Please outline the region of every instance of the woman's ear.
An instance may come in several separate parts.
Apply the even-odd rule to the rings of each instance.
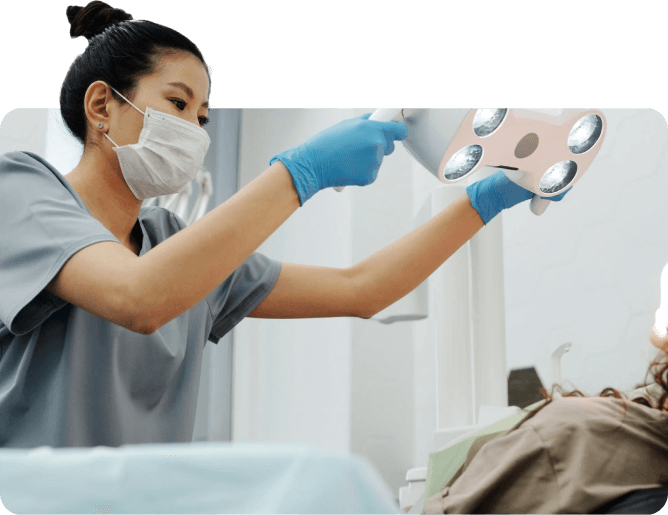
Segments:
[[[96,81],[89,86],[84,97],[84,110],[88,124],[87,133],[89,137],[96,140],[109,130],[109,126],[110,116],[114,109],[113,103],[112,90],[104,81]]]

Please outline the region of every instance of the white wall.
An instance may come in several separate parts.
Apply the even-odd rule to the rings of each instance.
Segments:
[[[288,441],[306,443],[330,449],[361,454],[375,464],[395,491],[404,481],[406,470],[414,465],[412,328],[410,324],[383,325],[378,322],[356,319],[271,320],[245,319],[235,330],[234,424],[233,441]],[[397,152],[385,160],[382,173],[374,184],[365,188],[348,188],[342,193],[326,190],[315,195],[266,241],[258,250],[280,261],[347,268],[412,230],[412,219],[410,158],[405,152]],[[272,156],[299,143],[341,120],[360,115],[373,109],[338,109],[294,110],[243,110],[241,128],[240,167],[240,188],[266,169]]]
[[[234,329],[233,441],[276,441],[301,442],[335,450],[348,450],[350,443],[350,383],[351,321],[347,319],[271,320],[246,319]],[[351,266],[351,204],[349,195],[336,193],[332,190],[320,193],[306,203],[260,247],[259,251],[279,261],[333,267]],[[243,187],[267,168],[270,160],[275,154],[299,144],[317,132],[353,114],[350,110],[317,110],[282,109],[278,110],[242,110],[239,161],[239,188]]]
[[[15,151],[27,151],[32,152],[44,158],[58,170],[61,174],[66,175],[77,165],[82,155],[83,147],[74,137],[66,127],[60,113],[60,109],[32,108],[18,108],[7,113],[0,126],[0,154]]]
[[[509,369],[535,365],[544,385],[549,382],[549,355],[563,342],[572,341],[574,346],[562,359],[562,377],[586,393],[596,394],[607,385],[629,390],[642,381],[649,362],[655,354],[648,337],[659,302],[659,279],[662,268],[668,261],[668,240],[665,229],[668,218],[668,132],[665,119],[656,110],[602,109],[608,121],[607,135],[597,158],[586,174],[560,204],[551,206],[543,216],[537,218],[523,205],[504,214],[507,359]]]
[[[603,110],[608,120],[607,138],[593,166],[561,203],[552,205],[542,217],[532,215],[527,202],[503,214],[507,370],[534,365],[546,386],[549,382],[549,356],[558,345],[571,340],[574,348],[562,358],[562,378],[591,395],[608,385],[627,390],[641,382],[654,351],[647,338],[659,299],[660,270],[668,260],[668,241],[660,231],[668,213],[665,192],[668,186],[668,133],[663,116],[652,110]],[[377,466],[392,489],[402,486],[406,469],[426,465],[436,427],[434,343],[430,319],[387,326],[359,319],[286,321],[245,319],[235,330],[234,439],[246,441],[295,441],[362,454]],[[350,188],[340,195],[330,191],[318,193],[271,237],[259,250],[276,259],[313,265],[350,266],[411,230],[411,217],[436,180],[408,157],[398,144],[399,151],[386,159],[377,183],[365,188]],[[242,118],[240,164],[241,187],[265,170],[271,157],[342,119],[372,110],[243,110]],[[399,169],[412,175],[413,184],[402,183]],[[401,200],[402,191],[408,197],[413,189],[413,200]]]
[[[40,155],[44,155],[46,144],[46,137],[48,118],[48,109],[35,109],[19,108],[11,111],[5,115],[0,124],[0,154],[15,151],[29,151]]]

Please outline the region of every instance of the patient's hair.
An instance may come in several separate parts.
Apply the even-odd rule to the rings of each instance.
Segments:
[[[94,81],[103,81],[132,101],[140,77],[155,72],[159,64],[159,58],[164,55],[180,52],[190,53],[201,61],[209,75],[209,70],[199,49],[187,38],[173,29],[146,20],[134,20],[131,15],[120,9],[116,9],[103,2],[95,0],[84,7],[69,6],[66,12],[70,27],[70,37],[75,38],[83,35],[89,43],[85,51],[74,60],[63,82],[60,95],[60,104],[62,116],[67,126],[74,136],[85,145],[87,132],[87,120],[84,108],[84,100],[87,89]],[[125,101],[113,92],[113,96],[120,104]]]
[[[656,384],[662,388],[663,392],[656,405],[652,405],[649,400],[641,396],[632,398],[632,402],[640,404],[663,411],[668,411],[668,354],[662,353],[649,367],[646,376],[650,376]],[[532,417],[551,402],[554,398],[555,390],[563,397],[587,397],[581,391],[577,390],[566,392],[558,385],[553,385],[549,394],[545,389],[540,388],[541,393],[547,401],[531,411],[523,420],[527,420]],[[601,391],[598,396],[603,397],[611,397],[621,399],[626,409],[626,395],[613,388],[609,387]],[[650,384],[646,382],[642,387]]]

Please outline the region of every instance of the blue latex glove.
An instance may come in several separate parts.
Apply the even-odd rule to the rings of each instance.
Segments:
[[[479,181],[467,187],[466,190],[473,206],[477,210],[483,221],[486,224],[500,212],[528,199],[532,198],[533,193],[514,183],[500,170],[495,174]],[[571,188],[554,197],[540,197],[547,198],[552,201],[560,201]]]
[[[270,165],[279,160],[283,162],[291,174],[302,205],[319,190],[329,187],[338,187],[354,185],[363,186],[373,183],[377,176],[383,157],[392,153],[395,147],[394,140],[404,140],[408,134],[406,125],[398,122],[368,120],[372,113],[368,113],[359,117],[343,121],[319,133],[301,145],[277,155],[271,159]]]

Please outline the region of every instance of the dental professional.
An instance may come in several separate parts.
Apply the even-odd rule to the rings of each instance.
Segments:
[[[228,200],[189,226],[167,209],[141,206],[144,199],[179,192],[199,171],[210,143],[206,130],[210,84],[209,70],[199,49],[180,33],[149,21],[135,20],[123,11],[96,0],[83,7],[67,7],[71,37],[86,36],[90,45],[72,64],[62,84],[59,107],[67,127],[85,147],[79,164],[65,177],[42,158],[29,152],[11,152],[0,157],[0,447],[72,447],[192,441],[204,345],[209,339],[215,343],[247,316],[269,318],[354,317],[367,319],[412,291],[499,212],[533,196],[500,173],[471,185],[462,197],[423,226],[354,266],[343,269],[280,263],[254,251],[290,216],[321,189],[338,186],[366,186],[375,180],[384,156],[393,152],[395,141],[407,138],[407,128],[402,123],[371,121],[368,115],[343,121],[273,158],[267,170]]]

